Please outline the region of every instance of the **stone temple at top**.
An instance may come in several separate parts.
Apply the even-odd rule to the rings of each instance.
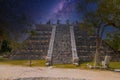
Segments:
[[[36,34],[32,36],[28,37],[29,38],[25,41],[26,43],[24,46],[12,52],[9,59],[24,60],[32,58],[30,59],[46,60],[46,64],[48,65],[61,64],[79,64],[79,62],[88,61],[92,61],[94,58],[94,56],[96,48],[96,36],[94,35],[89,35],[84,31],[77,25],[76,24],[72,25],[68,24],[36,24]],[[118,53],[112,48],[104,41],[102,41],[102,43],[100,51],[101,56],[100,56],[102,61],[103,60],[105,55],[110,55],[112,61],[120,61],[120,54]]]

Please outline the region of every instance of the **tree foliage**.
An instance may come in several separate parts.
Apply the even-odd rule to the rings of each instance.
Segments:
[[[60,20],[58,18],[57,23],[58,24],[60,24]]]
[[[13,35],[16,34],[17,30],[16,32],[17,27],[21,26],[22,24],[22,26],[26,25],[29,26],[29,23],[28,23],[30,20],[30,16],[26,15],[25,11],[22,9],[21,10],[22,3],[23,5],[22,0],[0,0],[0,41],[4,40],[6,38],[4,37],[8,37],[6,35],[10,36],[11,33],[13,33]]]
[[[93,29],[96,35],[96,46],[95,61],[95,66],[99,65],[100,63],[100,47],[102,43],[102,38],[104,34],[106,27],[107,27],[111,26],[115,28],[120,29],[120,8],[118,6],[116,7],[117,6],[115,5],[120,5],[120,1],[118,0],[117,3],[117,4],[114,3],[114,0],[85,0],[81,1],[81,3],[79,3],[77,8],[79,12],[80,11],[83,15],[83,20],[80,25],[84,27],[87,26],[86,30],[92,31],[90,30]]]
[[[49,19],[46,24],[51,24],[51,21]]]
[[[114,49],[118,51],[120,51],[120,33],[114,32],[116,33],[110,34],[112,33],[107,33],[107,35],[106,42]]]
[[[10,45],[8,41],[7,40],[3,40],[2,43],[0,52],[1,50],[2,53],[9,52],[12,50],[9,45]]]
[[[5,40],[10,41],[11,44],[9,45],[14,49],[15,49],[19,46],[21,45],[17,42],[21,35],[23,34],[22,32],[23,28],[24,30],[30,26],[31,28],[31,24],[30,23],[32,19],[31,18],[27,13],[26,15],[25,9],[21,8],[22,7],[24,3],[23,4],[23,0],[0,0],[0,46],[2,45],[2,41]],[[23,27],[26,26],[25,28]],[[17,29],[20,28],[19,30]]]

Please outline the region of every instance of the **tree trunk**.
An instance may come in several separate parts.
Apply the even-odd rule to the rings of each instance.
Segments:
[[[0,35],[0,41],[2,41],[2,37]]]
[[[100,65],[100,49],[102,40],[101,39],[98,34],[96,37],[96,51],[94,61],[94,65],[95,67]]]
[[[30,52],[29,60],[30,60],[29,66],[31,67],[32,65],[32,53],[31,55],[32,51],[31,49]],[[32,43],[30,39],[29,41],[29,45],[30,44]],[[32,46],[32,45],[29,46],[33,47]]]
[[[29,66],[31,67],[32,66],[32,62],[31,55],[30,56],[30,62]]]

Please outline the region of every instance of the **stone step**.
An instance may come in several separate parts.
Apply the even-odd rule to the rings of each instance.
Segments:
[[[57,26],[56,31],[55,39],[53,51],[52,59],[52,63],[55,64],[68,64],[72,63],[72,53],[71,48],[70,35],[70,31],[69,26]]]
[[[28,59],[26,58],[31,55],[34,56],[31,58],[36,59],[43,59],[44,58],[45,60],[45,57],[47,54],[48,47],[50,39],[52,29],[52,25],[36,25],[36,34],[33,36],[27,37],[29,38],[24,41],[26,42],[24,46],[21,47],[23,48],[17,49],[17,50],[12,52],[10,58],[13,59],[22,59],[20,60],[24,59]],[[31,51],[33,52],[30,52]]]

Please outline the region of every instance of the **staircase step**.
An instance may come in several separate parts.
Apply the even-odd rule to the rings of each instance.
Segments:
[[[69,26],[63,25],[58,25],[56,29],[56,33],[55,38],[53,51],[52,62],[54,64],[68,64],[72,63],[72,53],[71,48],[70,35],[70,31]]]

